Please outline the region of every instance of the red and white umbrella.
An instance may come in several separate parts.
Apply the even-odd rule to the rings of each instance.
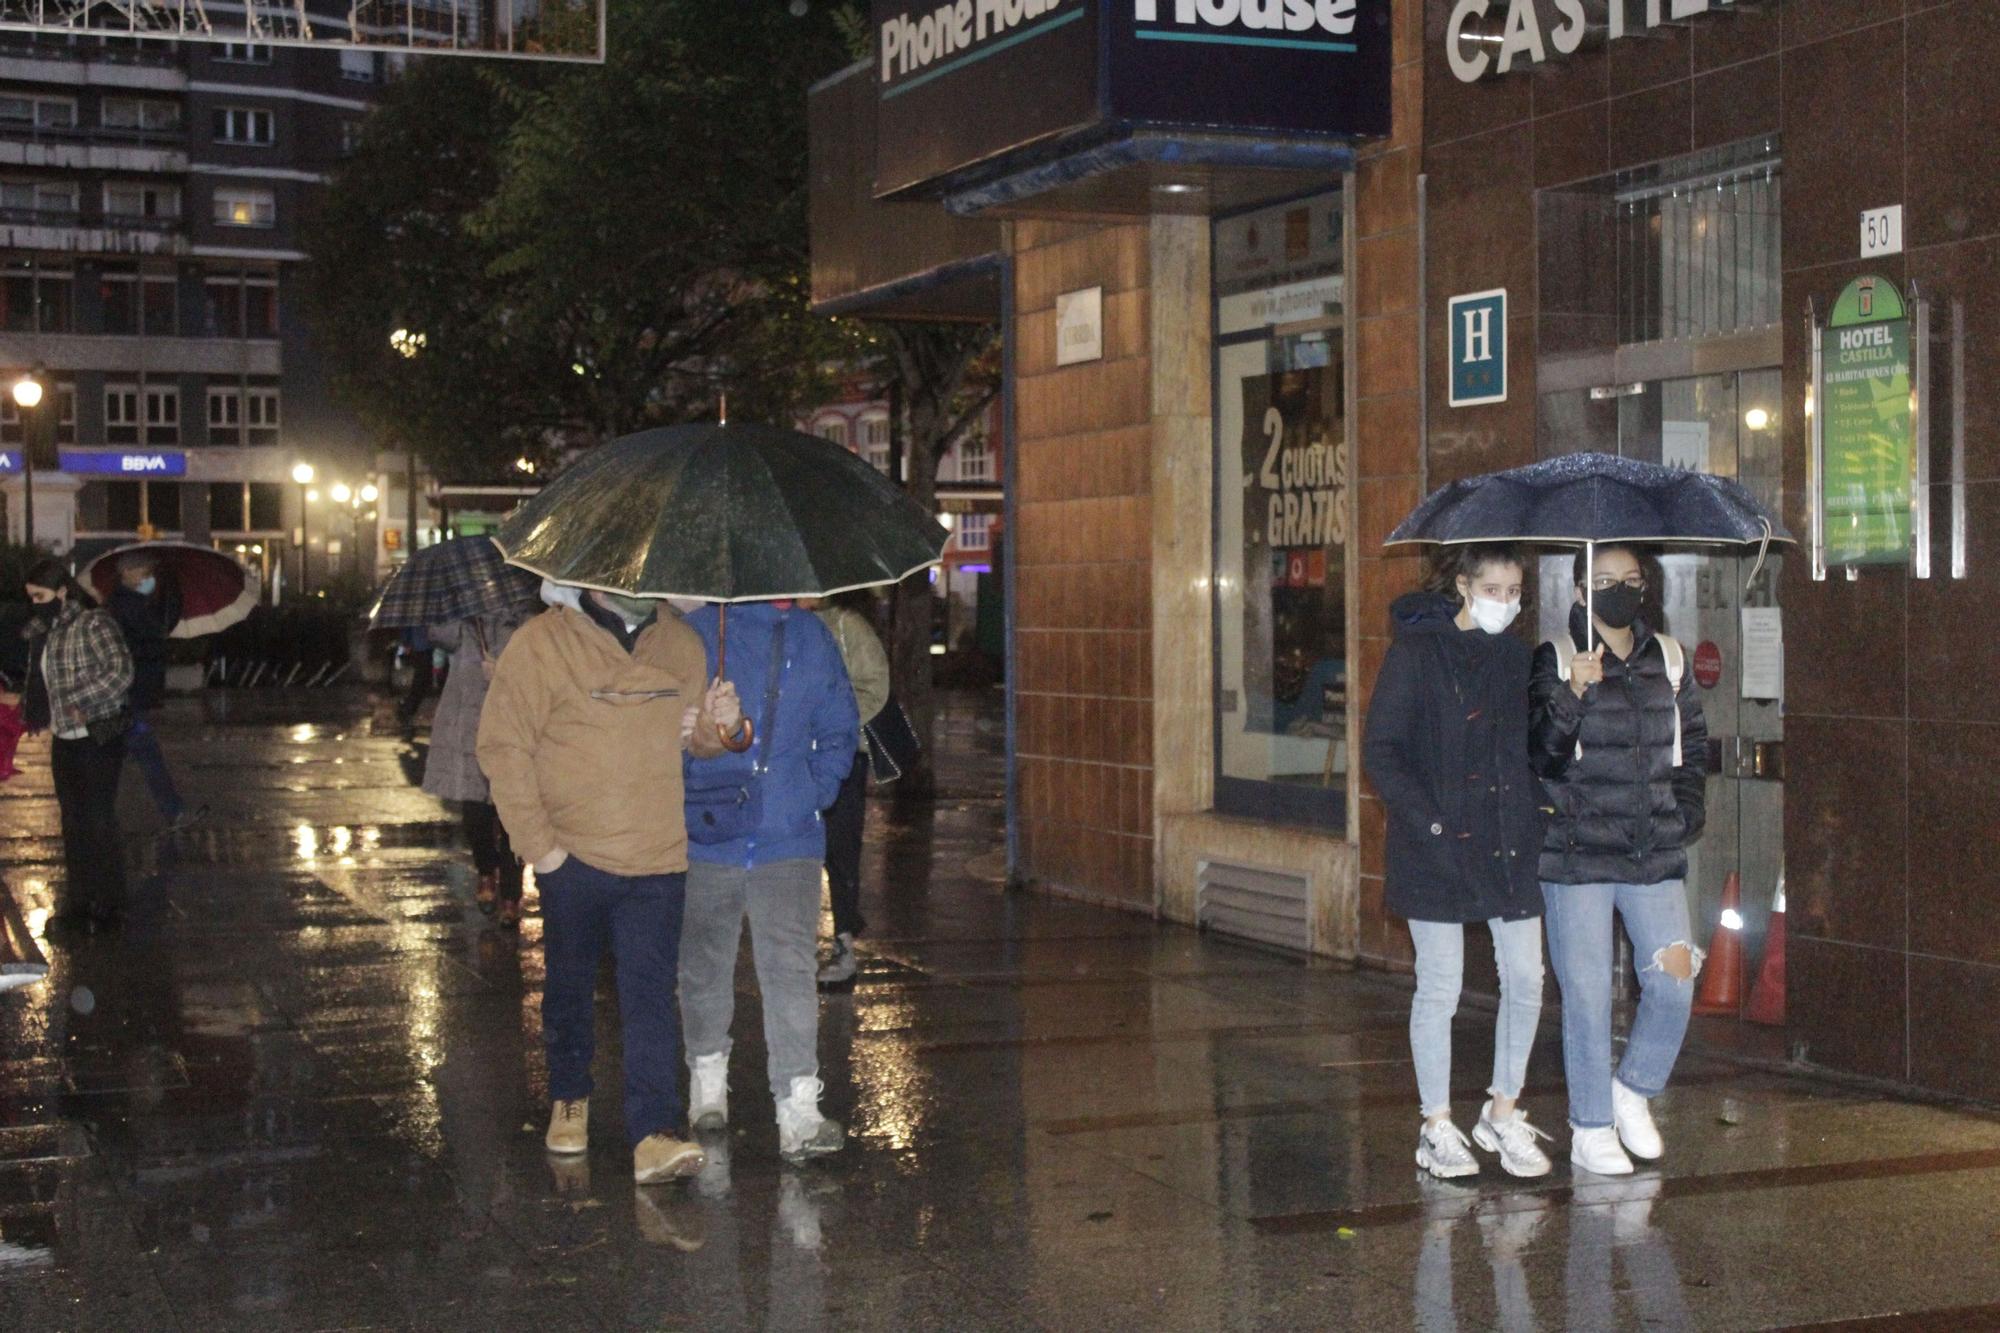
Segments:
[[[197,638],[223,631],[246,619],[261,600],[258,574],[228,554],[198,545],[174,541],[151,541],[119,547],[95,558],[84,571],[84,582],[106,603],[119,585],[119,560],[130,553],[143,552],[156,559],[160,581],[178,595],[181,615],[170,636],[179,639]]]

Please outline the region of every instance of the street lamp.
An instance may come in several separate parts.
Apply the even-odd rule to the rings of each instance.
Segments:
[[[372,504],[378,499],[379,491],[375,484],[364,484],[360,490],[359,495],[362,502]]]
[[[299,553],[300,557],[300,593],[301,597],[310,595],[309,576],[309,504],[317,495],[307,489],[316,475],[315,470],[309,463],[301,462],[293,467],[291,474],[300,491]]]
[[[337,482],[332,485],[329,493],[334,503],[339,504],[348,503],[352,496],[352,491],[345,482]]]
[[[33,455],[39,421],[34,414],[43,401],[44,391],[38,366],[35,370],[21,376],[12,387],[12,396],[18,408],[22,427],[22,462],[25,544],[32,547],[35,541],[33,485]]]

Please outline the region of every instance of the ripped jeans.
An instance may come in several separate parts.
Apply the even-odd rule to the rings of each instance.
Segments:
[[[1569,1092],[1569,1122],[1575,1129],[1612,1126],[1612,1028],[1613,910],[1622,918],[1638,964],[1641,996],[1616,1079],[1647,1099],[1664,1090],[1684,1040],[1703,954],[1693,943],[1685,887],[1680,879],[1650,884],[1543,884],[1550,961],[1561,991],[1564,1059]],[[1675,977],[1662,962],[1674,945],[1686,945],[1690,955],[1689,977]]]

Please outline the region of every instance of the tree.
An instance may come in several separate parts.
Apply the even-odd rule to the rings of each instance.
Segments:
[[[782,419],[824,387],[826,368],[851,350],[846,328],[810,317],[806,287],[806,86],[841,59],[840,37],[829,14],[737,0],[614,0],[609,13],[609,55],[603,67],[449,69],[421,60],[376,113],[357,156],[337,175],[313,241],[320,318],[343,388],[365,417],[413,443],[434,468],[478,474],[636,429],[707,416],[727,394],[735,415]],[[386,338],[398,326],[423,333],[416,356],[394,357]]]

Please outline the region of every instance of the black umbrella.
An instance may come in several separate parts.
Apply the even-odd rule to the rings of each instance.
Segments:
[[[507,519],[494,537],[508,561],[558,583],[626,595],[687,598],[722,603],[822,596],[895,582],[939,562],[947,536],[936,519],[875,468],[841,446],[795,431],[751,424],[699,423],[637,433],[593,449]],[[726,663],[726,609],[717,670]],[[749,744],[747,725],[731,743]]]
[[[1510,470],[1458,480],[1433,493],[1393,530],[1384,544],[1462,544],[1492,541],[1520,541],[1583,545],[1593,561],[1595,544],[1613,542],[1683,545],[1748,545],[1793,540],[1783,526],[1739,483],[1731,479],[1596,453],[1583,453],[1554,458]],[[1592,598],[1586,581],[1586,612]]]

